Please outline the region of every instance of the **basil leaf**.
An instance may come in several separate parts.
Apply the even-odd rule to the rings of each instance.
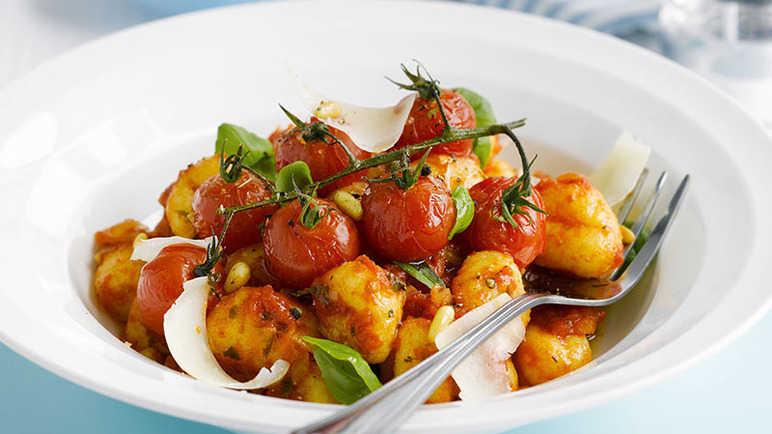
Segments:
[[[217,137],[215,147],[215,154],[223,153],[227,155],[231,155],[235,154],[241,145],[245,154],[242,164],[255,170],[272,180],[276,177],[273,147],[270,141],[260,137],[244,128],[233,124],[223,123],[218,128]]]
[[[491,104],[483,97],[475,92],[465,88],[456,88],[455,91],[463,96],[472,107],[475,113],[477,128],[484,128],[496,123],[496,118]],[[475,139],[473,146],[473,151],[478,157],[480,161],[481,167],[485,167],[490,159],[492,151],[492,144],[489,136]]]
[[[496,118],[491,104],[481,95],[467,88],[455,88],[454,90],[466,99],[472,107],[475,113],[476,119],[476,124],[477,128],[482,128],[487,127],[496,123]]]
[[[304,336],[303,340],[312,346],[314,358],[320,369],[324,381],[331,393],[340,403],[351,404],[381,387],[382,385],[378,378],[373,372],[369,365],[357,351],[345,345],[332,341],[308,336]]]
[[[449,241],[457,234],[462,232],[470,226],[474,215],[474,203],[467,189],[463,186],[459,186],[453,191],[452,196],[456,210],[456,220],[448,236]]]
[[[493,146],[490,137],[479,137],[481,138],[476,138],[473,144],[473,151],[478,158],[479,159],[481,168],[485,168],[485,167],[489,161],[493,151]]]
[[[276,176],[276,191],[281,192],[294,192],[296,187],[302,189],[313,183],[313,181],[309,166],[303,161],[298,160],[283,167]]]
[[[425,262],[411,263],[404,263],[395,261],[394,264],[398,266],[408,274],[429,288],[433,288],[435,286],[440,286],[444,287],[446,286],[444,282]]]

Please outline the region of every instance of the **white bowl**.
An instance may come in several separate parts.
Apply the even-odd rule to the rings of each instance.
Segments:
[[[249,5],[204,12],[145,25],[93,42],[41,67],[0,93],[0,238],[4,242],[0,254],[0,335],[6,344],[47,369],[94,390],[146,408],[230,428],[253,431],[277,431],[310,422],[335,410],[336,406],[301,403],[213,388],[149,361],[122,344],[105,328],[110,325],[95,307],[89,293],[91,236],[95,230],[127,217],[148,217],[159,211],[155,199],[181,166],[213,150],[214,129],[222,120],[242,124],[265,134],[284,121],[275,103],[294,101],[295,85],[286,77],[288,63],[323,91],[360,103],[381,106],[401,94],[381,77],[398,77],[398,62],[419,58],[447,85],[464,85],[490,97],[501,120],[528,116],[530,124],[519,132],[529,139],[530,152],[539,151],[542,170],[590,169],[603,155],[620,129],[630,129],[654,149],[651,169],[668,168],[674,181],[688,171],[694,179],[688,200],[649,280],[618,306],[611,307],[594,363],[556,381],[476,404],[455,403],[423,407],[403,428],[414,433],[498,430],[597,404],[664,377],[714,351],[760,316],[771,302],[762,272],[770,263],[770,226],[762,220],[772,212],[766,170],[772,159],[772,144],[760,126],[711,85],[664,59],[609,37],[554,22],[497,10],[438,3],[390,3],[280,3]]]

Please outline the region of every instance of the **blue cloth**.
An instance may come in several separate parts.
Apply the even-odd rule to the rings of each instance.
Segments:
[[[454,1],[511,9],[544,16],[595,29],[599,31],[622,35],[645,28],[649,28],[656,24],[658,11],[661,4],[661,0],[456,0]]]

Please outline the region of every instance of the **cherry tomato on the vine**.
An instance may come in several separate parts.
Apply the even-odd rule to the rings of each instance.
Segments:
[[[516,182],[516,178],[493,177],[485,180],[472,187],[469,192],[475,203],[475,214],[471,224],[463,234],[464,239],[472,250],[495,250],[509,253],[522,270],[526,267],[544,250],[546,231],[546,215],[526,207],[521,208],[521,213],[513,215],[517,225],[516,227],[501,219],[502,193]],[[539,208],[542,208],[542,201],[537,191],[533,190],[531,196],[526,198]]]
[[[175,244],[163,248],[156,258],[144,265],[140,273],[137,289],[137,301],[141,320],[144,325],[159,335],[163,335],[163,316],[183,291],[183,283],[195,277],[194,268],[206,260],[207,254],[204,248],[189,244]],[[223,272],[219,263],[215,271]]]
[[[268,138],[273,143],[277,170],[292,162],[302,160],[308,164],[313,179],[318,181],[339,172],[349,165],[349,157],[339,143],[334,143],[331,138],[327,137],[326,142],[322,140],[307,141],[303,139],[301,129],[294,127],[275,132]],[[369,153],[357,147],[351,139],[343,132],[328,125],[328,130],[346,146],[358,160],[370,157]],[[325,195],[335,190],[360,180],[364,173],[360,171],[349,175],[319,190],[320,195]],[[321,122],[312,117],[310,124]]]
[[[199,186],[194,195],[192,203],[193,213],[193,223],[199,237],[206,237],[214,234],[220,235],[224,222],[224,216],[218,213],[220,206],[229,207],[243,205],[267,199],[272,195],[264,181],[245,171],[235,183],[228,183],[218,175],[209,179]],[[234,214],[223,242],[223,247],[226,252],[232,252],[242,247],[258,242],[261,238],[261,227],[267,216],[276,210],[276,206],[265,206]]]
[[[360,254],[360,239],[354,221],[342,212],[331,202],[317,198],[311,207],[319,207],[320,219],[313,227],[306,227],[301,221],[302,204],[297,200],[293,200],[278,210],[268,221],[264,234],[265,258],[268,271],[283,284],[292,288],[303,288],[309,286],[316,277],[344,262],[354,259]]]
[[[444,130],[444,124],[437,103],[434,99],[425,99],[418,97],[414,102],[400,138],[394,148],[397,149],[416,144],[440,136]],[[475,112],[470,104],[458,93],[452,90],[442,89],[440,93],[440,100],[449,124],[455,128],[474,128],[476,124]],[[458,157],[470,155],[473,143],[473,139],[450,142],[435,146],[432,150],[432,154],[446,154]],[[414,158],[420,158],[420,155],[414,155]]]
[[[406,262],[421,260],[435,254],[448,244],[448,236],[455,222],[456,210],[449,190],[443,182],[433,176],[421,176],[415,184],[406,189],[402,189],[393,182],[382,182],[370,183],[365,191],[362,201],[363,212],[361,226],[369,247],[384,259]]]

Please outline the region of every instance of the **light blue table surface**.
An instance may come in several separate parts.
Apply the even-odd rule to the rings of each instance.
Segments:
[[[713,356],[674,378],[617,401],[574,414],[549,420],[512,430],[510,434],[689,433],[712,434],[740,433],[747,434],[772,432],[772,411],[770,363],[772,359],[772,314],[769,314],[746,334]],[[17,434],[43,434],[66,433],[91,434],[101,433],[122,434],[134,433],[151,434],[183,433],[188,434],[220,434],[228,431],[159,414],[134,407],[100,395],[68,382],[38,367],[0,344],[0,433]]]

